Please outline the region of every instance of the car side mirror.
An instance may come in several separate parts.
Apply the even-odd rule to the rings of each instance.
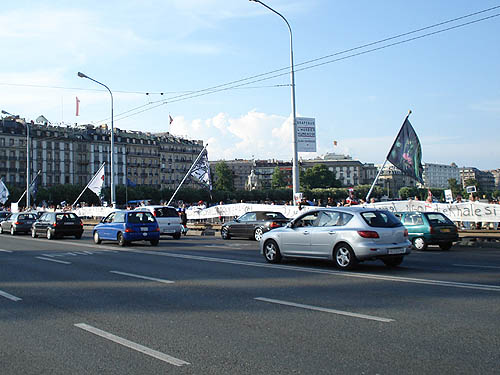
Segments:
[[[105,218],[102,218],[100,221],[100,223],[104,223],[105,222]]]
[[[293,222],[289,222],[286,224],[286,228],[293,228]]]

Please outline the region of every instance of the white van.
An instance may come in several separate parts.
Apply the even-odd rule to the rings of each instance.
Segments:
[[[182,229],[181,220],[176,209],[170,206],[152,205],[142,206],[136,208],[135,210],[147,210],[151,212],[155,217],[159,225],[161,235],[162,234],[171,235],[174,239],[178,239],[181,237]]]

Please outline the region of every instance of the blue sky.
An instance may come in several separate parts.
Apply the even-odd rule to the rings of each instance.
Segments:
[[[108,85],[114,92],[115,128],[156,132],[164,131],[209,143],[210,160],[225,158],[291,159],[290,83],[288,74],[213,94],[175,100],[176,96],[288,67],[289,63],[288,29],[281,19],[260,5],[246,0],[88,1],[41,1],[3,0],[0,17],[2,52],[0,63],[0,108],[33,120],[42,114],[54,123],[79,124],[109,122],[109,94],[92,82],[77,77],[78,70]],[[478,23],[374,52],[295,72],[297,115],[316,118],[318,156],[328,152],[347,153],[364,162],[382,163],[408,110],[413,111],[410,119],[422,143],[423,161],[489,169],[500,168],[500,16]],[[294,57],[297,64],[499,5],[500,1],[426,0],[415,2],[389,0],[385,1],[268,0],[267,4],[286,16],[294,32]],[[427,31],[434,31],[500,13],[498,9]],[[120,114],[141,106],[144,112],[128,117]],[[80,99],[80,117],[75,116],[75,96]],[[308,158],[317,154],[301,153],[301,157]],[[170,114],[175,119],[171,126],[168,120]]]

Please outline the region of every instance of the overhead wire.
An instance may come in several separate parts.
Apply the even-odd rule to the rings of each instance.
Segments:
[[[473,24],[500,16],[500,13],[495,14],[435,31],[370,49],[340,57],[334,59],[311,65],[306,65],[314,62],[341,55],[371,46],[426,30],[475,15],[483,13],[490,10],[500,8],[500,5],[489,9],[453,19],[412,31],[378,41],[370,43],[304,62],[295,65],[295,67],[300,66],[304,67],[294,70],[295,72],[307,70],[362,55],[421,39]],[[249,77],[223,84],[185,94],[179,95],[173,97],[152,102],[148,104],[153,106],[127,116],[121,116],[144,107],[144,105],[115,116],[120,120],[148,111],[166,104],[173,103],[228,90],[244,88],[244,86],[280,77],[289,74],[289,72],[278,73],[281,71],[291,69],[287,67]],[[275,85],[270,87],[278,87],[289,86],[291,85]],[[247,82],[245,82],[253,78],[260,78]],[[268,76],[273,73],[277,73],[271,76]]]

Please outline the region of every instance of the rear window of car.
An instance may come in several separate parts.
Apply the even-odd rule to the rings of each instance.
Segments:
[[[19,216],[18,214],[17,220],[35,220],[36,218],[36,216],[32,214],[20,214]]]
[[[426,215],[430,225],[444,224],[451,225],[454,223],[444,215],[440,213],[428,213],[424,215]]]
[[[143,224],[154,223],[155,219],[153,215],[149,212],[132,212],[127,214],[129,223],[138,224]]]
[[[56,214],[56,221],[63,221],[70,222],[74,222],[78,220],[78,217],[73,213],[62,213],[60,214]]]
[[[398,227],[403,225],[400,220],[391,213],[387,211],[371,211],[367,212],[362,212],[361,215],[364,220],[369,226],[374,227],[384,228]]]
[[[177,217],[179,216],[177,212],[174,208],[166,207],[162,207],[160,208],[156,208],[154,209],[156,218],[157,217]]]

